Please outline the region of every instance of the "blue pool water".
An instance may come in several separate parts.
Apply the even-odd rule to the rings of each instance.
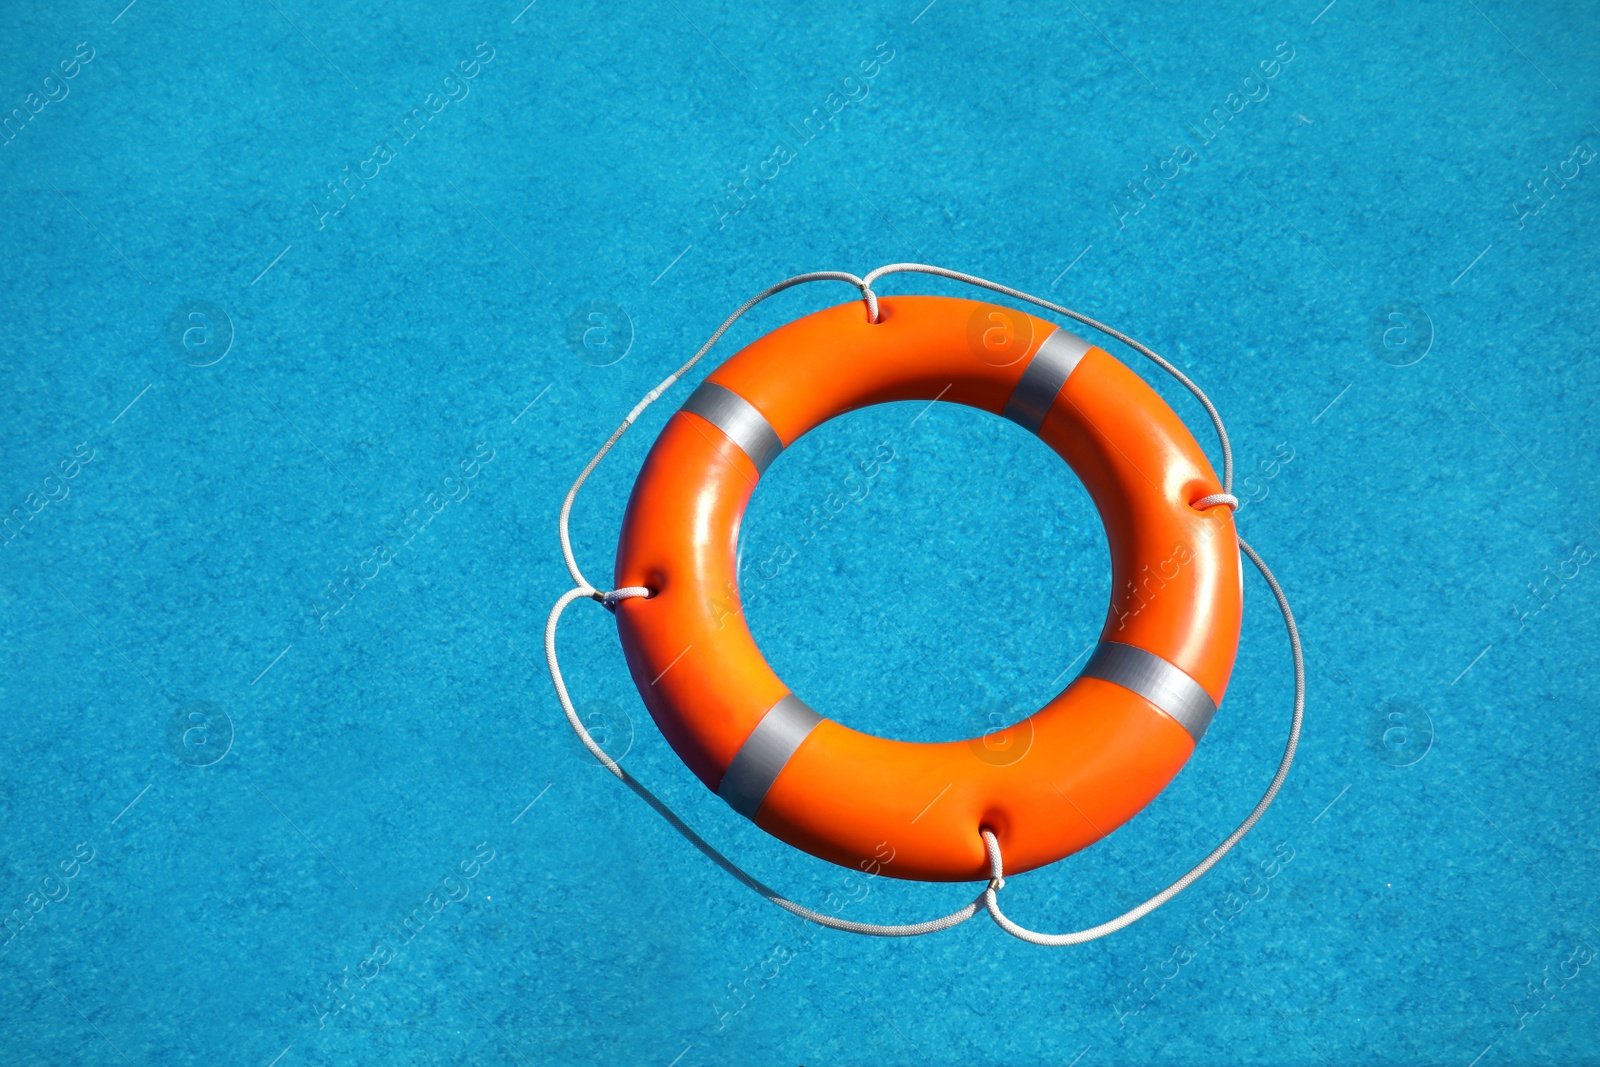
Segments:
[[[1596,707],[1600,566],[1597,26],[1586,6],[1477,0],[1027,5],[923,0],[764,7],[690,0],[638,5],[111,2],[0,14],[3,337],[0,600],[4,615],[0,1059],[9,1064],[1080,1064],[1571,1064],[1600,1062]],[[1309,695],[1300,757],[1274,809],[1212,874],[1141,924],[1083,948],[1043,950],[1009,938],[984,917],[937,936],[889,943],[804,927],[718,871],[582,751],[563,722],[542,659],[543,618],[568,583],[555,536],[561,493],[629,407],[754,291],[806,269],[866,270],[899,259],[938,263],[1048,295],[1131,331],[1195,376],[1227,416],[1239,460],[1240,528],[1278,571],[1304,631]],[[778,674],[823,713],[876,733],[932,741],[973,735],[1042,704],[1099,630],[1109,589],[1104,532],[1066,466],[1012,424],[964,408],[894,405],[838,419],[793,446],[761,482],[742,538],[745,615]],[[1243,817],[1271,777],[1288,724],[1293,679],[1281,621],[1252,573],[1239,663],[1222,713],[1183,774],[1148,810],[1097,847],[1007,885],[1008,913],[1038,930],[1081,929],[1130,907],[1184,871]],[[607,613],[578,603],[562,626],[563,663],[582,711],[623,763],[717,845],[795,899],[871,922],[923,920],[970,899],[967,887],[860,881],[765,837],[697,783],[661,739],[633,690]],[[577,554],[596,581],[608,576],[624,499],[647,447],[688,386],[646,415],[595,475],[572,521]],[[851,291],[826,284],[781,294],[735,326],[722,353]],[[857,497],[786,559],[809,510],[839,493]],[[1147,373],[1217,456],[1195,401]],[[882,291],[957,293],[950,283],[899,276]],[[890,456],[866,484],[846,475],[871,456]]]

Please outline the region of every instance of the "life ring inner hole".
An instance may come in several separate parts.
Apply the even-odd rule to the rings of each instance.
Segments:
[[[1096,508],[1074,471],[1042,441],[1008,421],[963,405],[914,401],[876,405],[831,419],[793,443],[761,479],[740,526],[739,590],[746,623],[778,676],[826,716],[865,733],[922,742],[974,740],[993,761],[1026,742],[1009,729],[1035,712],[1070,683],[1105,623],[1111,583],[1110,549]]]

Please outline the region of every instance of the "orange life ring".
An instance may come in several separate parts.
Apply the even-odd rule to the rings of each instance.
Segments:
[[[658,727],[687,766],[738,811],[784,842],[834,863],[907,879],[956,882],[990,877],[980,828],[999,837],[1009,874],[1047,865],[1100,839],[1146,806],[1184,765],[1221,702],[1237,654],[1243,581],[1231,509],[1193,504],[1224,491],[1203,453],[1178,416],[1131,370],[1100,348],[1025,312],[969,300],[909,295],[882,299],[876,324],[858,301],[813,313],[761,337],[716,369],[666,424],[638,475],[623,522],[615,572],[617,586],[647,586],[653,595],[615,604],[622,646],[633,678]],[[759,478],[781,449],[829,418],[879,402],[938,398],[1011,418],[1036,434],[1071,466],[1089,490],[1108,533],[1115,590],[1099,644],[1078,677],[1038,712],[998,736],[966,742],[912,743],[870,736],[818,715],[785,686],[762,657],[738,609],[736,546],[740,520]],[[1022,757],[993,758],[1010,744]]]

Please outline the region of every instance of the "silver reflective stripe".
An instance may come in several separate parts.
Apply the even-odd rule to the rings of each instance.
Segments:
[[[711,422],[746,453],[756,467],[759,477],[785,446],[778,435],[762,414],[744,398],[723,386],[708,381],[702,383],[688,398],[681,410],[691,412]]]
[[[1014,390],[1002,414],[1032,433],[1037,433],[1061,389],[1092,345],[1063,329],[1057,328],[1044,341],[1033,357]]]
[[[791,693],[784,697],[768,711],[734,757],[723,777],[717,793],[737,812],[752,820],[773,783],[800,745],[823,718]]]
[[[1130,645],[1115,642],[1101,641],[1080,676],[1102,679],[1133,691],[1178,721],[1199,744],[1218,709],[1207,691],[1187,673],[1158,655]]]

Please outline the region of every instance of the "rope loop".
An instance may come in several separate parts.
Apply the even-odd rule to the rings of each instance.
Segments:
[[[655,591],[645,586],[633,586],[631,587],[621,587],[615,590],[601,594],[597,594],[596,598],[609,608],[614,608],[615,604],[623,600],[638,598],[649,598],[655,595]]]
[[[563,612],[577,598],[593,599],[614,613],[620,600],[652,597],[655,591],[639,585],[602,592],[586,581],[576,561],[569,533],[570,515],[576,496],[596,467],[645,410],[694,367],[736,321],[758,303],[789,288],[814,281],[841,281],[857,287],[866,305],[869,323],[881,323],[880,305],[871,283],[886,274],[911,272],[939,276],[1029,302],[1105,333],[1150,359],[1189,390],[1206,410],[1220,441],[1223,462],[1222,493],[1202,497],[1191,505],[1199,510],[1222,505],[1236,511],[1240,503],[1232,493],[1233,453],[1221,416],[1207,395],[1177,367],[1135,339],[1078,312],[992,281],[940,267],[901,262],[878,268],[862,278],[846,272],[822,271],[793,276],[756,294],[729,315],[695,354],[647,394],[633,408],[577,476],[562,502],[558,523],[563,560],[575,585],[558,599],[547,618],[544,638],[547,663],[561,708],[578,739],[600,764],[641,798],[691,844],[737,881],[787,912],[824,927],[868,936],[911,937],[952,928],[975,916],[982,907],[1006,933],[1039,946],[1082,944],[1120,930],[1167,902],[1209,870],[1249,832],[1277,796],[1293,762],[1302,727],[1305,697],[1304,665],[1298,629],[1283,591],[1262,558],[1241,538],[1237,544],[1264,577],[1284,618],[1293,656],[1295,693],[1292,723],[1280,763],[1269,787],[1243,822],[1202,861],[1154,897],[1104,924],[1074,933],[1043,934],[1022,928],[1004,916],[996,895],[1005,886],[1003,858],[997,838],[988,828],[980,828],[990,867],[990,878],[981,895],[957,911],[927,922],[902,925],[860,923],[816,912],[778,894],[716,850],[597,744],[574,709],[556,654],[556,629]]]
[[[869,286],[863,284],[861,290],[868,309],[868,321],[872,324],[878,324],[881,320],[877,296]]]
[[[990,829],[984,828],[979,830],[991,866],[991,885],[995,888],[1002,888],[1004,884],[1003,869],[1003,861],[997,838]]]

